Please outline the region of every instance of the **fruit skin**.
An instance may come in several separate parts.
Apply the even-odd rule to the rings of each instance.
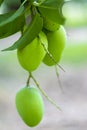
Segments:
[[[32,87],[28,86],[30,87],[25,87],[20,90],[16,95],[16,100],[15,98],[16,103],[16,107],[18,112],[22,119],[28,126],[33,127],[39,124],[42,119],[44,112],[44,105],[43,100],[39,91],[39,90],[34,87]]]
[[[60,25],[59,24],[52,21],[45,17],[43,19],[43,27],[48,30],[51,31],[57,31],[55,30],[59,29]]]
[[[65,30],[63,26],[59,26],[61,27],[56,31],[50,32],[47,33],[48,45],[48,50],[52,55],[56,61],[57,62],[59,62],[61,58],[62,53],[65,46],[66,41],[67,37],[66,39],[66,34]],[[44,63],[49,66],[55,65],[55,64],[48,54],[47,53],[43,60]]]
[[[18,49],[17,51],[17,55],[19,62],[23,68],[30,72],[35,71],[33,70],[37,69],[44,57],[46,53],[46,50],[45,52],[43,45],[42,47],[41,41],[39,37],[36,37],[33,41],[22,49]],[[48,48],[48,43],[47,38],[44,32],[41,31],[40,34],[42,40],[45,46]]]

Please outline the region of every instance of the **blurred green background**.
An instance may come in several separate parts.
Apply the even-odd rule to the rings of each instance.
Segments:
[[[43,89],[45,90],[50,97],[54,99],[57,104],[62,108],[63,112],[58,111],[54,106],[52,106],[43,96],[45,103],[45,113],[44,118],[39,126],[38,126],[32,129],[37,130],[37,129],[48,130],[59,130],[57,129],[64,130],[86,130],[87,128],[87,1],[85,0],[73,0],[71,1],[67,1],[65,5],[64,3],[63,9],[63,13],[66,18],[65,29],[66,29],[67,37],[67,41],[66,46],[64,50],[60,64],[65,70],[65,72],[63,72],[60,68],[59,70],[60,78],[62,86],[63,92],[62,91],[59,85],[57,77],[55,72],[55,68],[53,67],[49,67],[42,64],[39,67],[34,73],[35,76],[38,81]],[[0,130],[27,130],[31,129],[26,126],[22,121],[17,113],[15,106],[15,95],[16,93],[20,88],[25,86],[26,80],[28,75],[26,71],[22,69],[18,62],[16,54],[16,51],[10,52],[0,52]],[[20,5],[20,1],[13,0],[5,0],[3,4],[0,9],[0,12],[6,12],[10,10],[15,9]],[[1,50],[12,44],[13,42],[19,38],[20,34],[21,33],[18,33],[14,35],[4,39],[0,39],[0,49]],[[32,80],[31,83],[33,84]]]

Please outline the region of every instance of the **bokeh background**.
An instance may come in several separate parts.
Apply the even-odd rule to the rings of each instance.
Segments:
[[[49,67],[45,65],[42,63],[37,70],[33,72],[34,75],[40,85],[51,98],[61,107],[62,111],[62,112],[56,109],[53,105],[48,102],[44,96],[43,97],[45,104],[45,112],[44,117],[40,124],[36,127],[32,128],[35,130],[40,130],[38,129],[47,130],[87,130],[87,4],[86,0],[74,0],[70,1],[69,1],[64,5],[63,10],[64,16],[65,14],[66,20],[65,27],[67,35],[67,43],[60,62],[60,65],[64,68],[65,72],[64,72],[59,68],[58,70],[62,86],[62,90],[60,87],[57,76],[56,75],[55,68],[53,67]],[[10,52],[1,52],[1,50],[5,48],[14,43],[14,41],[18,39],[20,35],[20,33],[18,33],[14,35],[4,39],[0,39],[0,130],[27,130],[32,129],[25,125],[24,123],[19,116],[16,110],[15,103],[15,96],[18,90],[25,86],[27,77],[28,77],[28,73],[23,69],[21,67],[18,62],[17,58],[16,51]],[[0,7],[0,13],[5,12],[9,10],[17,8],[20,4],[20,0],[19,2],[15,0],[11,1],[12,0],[5,0],[4,4]],[[34,84],[32,80],[30,84]]]

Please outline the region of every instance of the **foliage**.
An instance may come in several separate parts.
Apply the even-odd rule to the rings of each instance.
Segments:
[[[65,20],[65,19],[62,14],[62,6],[64,2],[64,0],[61,1],[57,0],[48,0],[38,3],[36,1],[32,2],[24,1],[17,10],[13,12],[9,12],[5,14],[1,14],[0,17],[0,22],[1,20],[0,27],[0,38],[3,38],[11,35],[19,31],[21,31],[23,35],[16,41],[13,46],[5,50],[12,50],[23,47],[30,43],[39,33],[42,30],[43,26],[43,18],[44,16],[49,17],[49,19],[59,24],[63,24]],[[31,19],[30,23],[26,24],[26,19]],[[10,27],[12,29],[9,29],[9,25]],[[27,39],[28,43],[26,41]]]

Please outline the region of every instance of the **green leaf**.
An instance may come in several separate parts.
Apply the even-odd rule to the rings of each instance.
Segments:
[[[4,38],[13,34],[21,30],[23,27],[25,23],[25,18],[24,14],[23,10],[24,12],[24,8],[22,5],[17,11],[4,14],[1,14],[0,17],[0,38]]]
[[[39,33],[42,29],[43,25],[43,20],[38,13],[36,13],[31,22],[28,26],[26,30],[23,34],[13,45],[8,48],[4,49],[4,51],[14,50],[18,48],[21,49],[25,47],[27,45],[32,42],[32,41]]]
[[[42,16],[45,17],[46,17],[52,21],[53,21],[59,24],[64,24],[65,20],[65,19],[62,13],[62,7],[64,3],[64,0],[46,0],[46,1],[42,3],[42,4],[38,6],[38,9]]]
[[[4,0],[0,0],[0,6],[2,4]]]
[[[4,21],[13,15],[15,11],[11,11],[11,12],[3,14],[0,14],[0,24],[4,22],[2,21]]]

